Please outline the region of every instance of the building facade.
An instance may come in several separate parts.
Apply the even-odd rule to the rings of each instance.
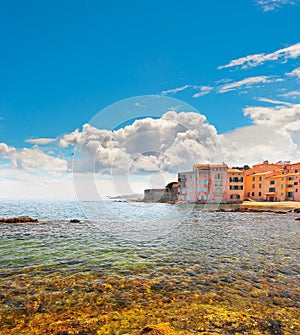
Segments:
[[[220,165],[202,164],[195,164],[192,171],[182,172],[178,173],[178,201],[181,201],[191,203],[222,203],[227,202],[227,171],[228,167],[224,164]]]
[[[268,201],[300,201],[300,162],[296,163],[284,162],[281,161],[274,164],[266,161],[265,162],[253,165],[252,168],[246,165],[242,168],[230,168],[224,163],[219,165],[207,164],[195,164],[192,171],[182,172],[178,172],[178,191],[177,200],[189,203],[238,203],[245,200]]]

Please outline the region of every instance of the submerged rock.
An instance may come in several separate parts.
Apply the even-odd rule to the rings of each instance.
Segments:
[[[168,323],[159,323],[161,324],[153,325],[148,325],[143,328],[143,329],[136,331],[133,332],[132,335],[145,335],[143,334],[152,335],[171,335],[186,334],[190,334],[186,332],[184,333],[180,332],[176,332]]]
[[[78,219],[72,219],[68,222],[73,223],[79,223],[82,222]]]
[[[29,217],[15,217],[11,218],[0,218],[0,223],[34,223],[39,222],[38,219],[36,219]]]
[[[130,335],[191,335],[195,333],[193,333],[188,331],[180,330],[182,331],[177,331],[168,324],[170,323],[160,323],[156,325],[148,325],[143,328],[143,329],[136,331],[135,331]],[[205,332],[197,332],[198,335],[219,335],[219,333],[209,331],[209,332],[203,331]]]

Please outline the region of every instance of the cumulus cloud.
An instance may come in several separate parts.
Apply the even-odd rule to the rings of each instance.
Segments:
[[[234,90],[241,88],[239,87],[244,87],[248,88],[254,85],[260,84],[263,83],[269,83],[273,81],[272,79],[271,79],[267,76],[255,76],[257,77],[252,77],[246,78],[242,80],[223,85],[220,87],[219,87],[218,91],[219,93],[223,93]]]
[[[160,119],[147,118],[135,121],[133,124],[115,131],[101,130],[95,128],[88,124],[84,125],[82,131],[77,130],[64,136],[60,143],[63,148],[69,145],[76,146],[83,155],[83,159],[78,159],[78,163],[75,164],[75,168],[80,171],[89,171],[94,168],[96,172],[117,174],[131,171],[137,173],[147,173],[157,171],[163,171],[174,172],[185,169],[190,169],[193,164],[198,161],[216,161],[220,162],[218,136],[215,128],[207,123],[205,116],[193,112],[185,113],[186,112],[177,113],[173,111],[169,111],[163,115]]]
[[[256,0],[256,2],[263,10],[265,12],[273,11],[278,9],[285,5],[289,4],[291,5],[295,5],[300,0]]]
[[[8,146],[6,143],[0,143],[0,155],[5,156],[3,157],[8,157],[14,153],[15,153],[16,149],[13,147]]]
[[[0,143],[0,155],[10,160],[11,164],[13,168],[21,169],[31,171],[45,171],[53,173],[60,172],[64,172],[68,170],[67,163],[65,160],[60,158],[51,156],[45,153],[36,146],[32,148],[24,148],[20,151],[13,147],[11,147],[4,143]]]
[[[286,74],[289,76],[294,76],[298,78],[299,80],[300,78],[300,67],[297,68],[292,71]]]
[[[52,138],[29,138],[31,139],[26,139],[26,142],[29,143],[37,145],[46,145],[52,143],[56,141],[56,139]]]
[[[262,53],[251,55],[233,60],[228,63],[228,64],[218,67],[219,71],[221,69],[235,67],[241,67],[244,69],[257,66],[262,64],[268,61],[278,61],[276,60],[286,61],[289,59],[295,59],[300,56],[300,42],[295,44],[268,54]]]
[[[240,128],[232,132],[220,136],[223,149],[226,161],[232,164],[240,164],[244,162],[251,164],[265,160],[276,161],[285,159],[290,160],[299,160],[300,150],[300,104],[295,104],[281,105],[283,104],[270,107],[264,107],[260,106],[248,107],[244,109],[244,115],[251,118],[253,125]]]

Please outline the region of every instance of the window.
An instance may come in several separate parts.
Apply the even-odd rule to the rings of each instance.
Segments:
[[[259,188],[261,189],[262,188],[262,184],[259,184]]]
[[[223,181],[221,180],[215,182],[215,186],[222,186],[223,185]]]
[[[259,196],[261,197],[262,196],[262,192],[259,192]]]
[[[224,193],[223,192],[221,188],[217,188],[215,192],[215,193],[220,195],[220,194]]]
[[[187,201],[190,201],[190,196],[188,194],[187,199]]]
[[[198,179],[196,182],[197,186],[200,182]]]
[[[181,193],[184,194],[186,194],[186,190],[187,189],[183,188]]]
[[[247,196],[250,197],[250,192],[249,193],[248,191]]]
[[[271,180],[270,183],[270,185],[274,185],[275,184],[275,180]]]
[[[207,193],[207,188],[205,186],[203,189],[204,194],[206,191]]]
[[[198,192],[202,192],[202,188],[200,187],[198,187]]]
[[[294,184],[289,184],[288,183],[287,188],[293,188],[294,186]]]
[[[184,195],[182,195],[181,198],[182,201],[184,201]]]
[[[255,177],[252,177],[252,181],[255,181]]]
[[[204,194],[203,198],[206,202],[207,199],[207,196],[205,195]]]
[[[294,192],[287,192],[287,198],[293,198],[294,196]]]
[[[262,181],[262,177],[260,175],[259,180],[260,181]]]
[[[194,192],[193,191],[193,188],[190,188],[190,193]]]
[[[269,187],[269,192],[275,192],[275,187],[271,187],[270,189]]]
[[[199,178],[199,174],[198,171],[196,175],[197,177],[198,178]]]
[[[252,189],[256,188],[255,187],[255,184],[252,184]]]
[[[220,173],[216,174],[215,175],[215,179],[222,179],[223,177],[224,176]]]
[[[283,183],[282,185],[281,183],[281,189],[285,188],[284,187]]]
[[[236,177],[230,177],[229,180],[231,182],[243,182],[243,177],[240,178]]]
[[[252,196],[255,196],[255,194],[256,193],[252,192]]]
[[[201,200],[202,199],[201,195],[198,195],[198,200]]]
[[[231,194],[230,197],[230,199],[240,199],[240,195]]]

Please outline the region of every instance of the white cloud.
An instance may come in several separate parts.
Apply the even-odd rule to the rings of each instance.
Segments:
[[[53,199],[74,200],[76,199],[74,191],[73,183],[71,174],[67,175],[59,175],[39,174],[17,169],[2,168],[0,171],[0,199]]]
[[[267,12],[276,10],[287,4],[291,5],[295,5],[299,0],[256,0],[256,3],[260,6],[261,6],[264,12]]]
[[[280,95],[281,97],[285,97],[295,99],[300,96],[300,91],[290,91],[286,93]]]
[[[219,87],[218,92],[220,93],[224,93],[230,91],[235,90],[241,87],[246,87],[248,88],[256,84],[267,83],[272,82],[272,79],[268,79],[270,78],[267,76],[255,76],[257,77],[252,77],[246,78],[240,81],[234,82],[228,84],[222,85],[224,86]]]
[[[240,66],[244,69],[257,66],[262,64],[268,61],[276,61],[278,60],[285,61],[288,59],[295,59],[300,56],[300,42],[290,46],[276,51],[272,53],[267,54],[263,53],[251,55],[230,61],[228,64],[218,67],[218,69],[221,69],[233,67]]]
[[[29,143],[39,145],[44,145],[52,143],[56,141],[56,139],[54,138],[29,138],[31,139],[26,139],[26,142]]]
[[[289,76],[294,76],[298,78],[299,80],[300,78],[300,67],[297,68],[292,71],[288,73],[285,73]]]
[[[161,92],[161,95],[175,94],[179,92],[183,91],[191,87],[191,85],[186,85],[172,89],[165,90]]]
[[[80,152],[84,154],[84,159],[79,159],[74,165],[76,170],[81,172],[94,170],[106,174],[123,174],[129,171],[136,173],[151,173],[155,171],[167,171],[174,172],[184,169],[189,169],[197,161],[220,160],[218,149],[218,137],[215,128],[207,123],[205,116],[195,113],[186,113],[182,112],[178,114],[173,111],[169,111],[159,119],[146,118],[141,120],[137,120],[131,125],[115,131],[101,130],[95,128],[90,125],[84,125],[81,132],[77,130],[70,134],[65,135],[60,142],[61,146],[65,147],[69,145],[76,146]]]
[[[3,157],[8,157],[12,154],[15,153],[16,149],[12,147],[11,147],[4,143],[0,143],[0,155],[5,156]]]
[[[31,171],[46,171],[51,173],[64,172],[68,170],[67,161],[63,159],[46,154],[36,146],[32,148],[24,148],[20,151],[13,147],[9,147],[6,143],[0,143],[0,155],[10,160],[11,166],[15,168]]]
[[[196,92],[193,96],[193,98],[197,98],[208,94],[213,90],[213,87],[209,86],[200,86],[198,87],[199,91],[200,92]]]
[[[275,100],[267,98],[259,98],[256,100],[260,101],[273,104],[278,105],[294,106],[294,104],[291,104],[293,103],[283,101]]]
[[[193,94],[193,98],[198,98],[205,95],[209,94],[213,89],[214,88],[210,86],[200,85],[187,85],[189,84],[182,86],[177,88],[165,90],[161,92],[161,95],[175,94],[179,92],[181,92],[188,89],[196,91],[197,92]]]
[[[288,160],[299,160],[300,152],[300,104],[295,104],[281,105],[283,104],[272,107],[264,107],[258,106],[244,108],[244,115],[251,118],[253,125],[237,129],[232,132],[220,136],[226,161],[230,164],[253,164],[268,159],[271,161]]]

